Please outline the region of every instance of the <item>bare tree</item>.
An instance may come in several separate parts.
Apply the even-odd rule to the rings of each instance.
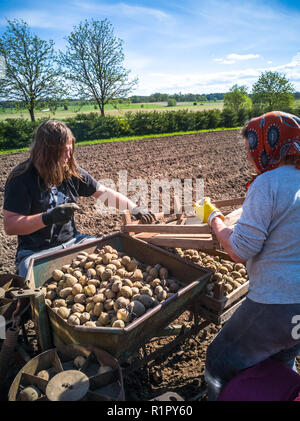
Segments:
[[[58,64],[57,57],[53,47],[53,41],[48,42],[41,39],[31,33],[27,23],[21,20],[8,20],[8,26],[6,31],[0,39],[0,54],[3,58],[5,62],[5,71],[4,78],[0,80],[0,98],[4,100],[10,100],[18,103],[27,108],[30,114],[31,121],[35,121],[34,110],[41,104],[48,104],[53,107],[65,93],[61,79],[61,71]]]
[[[112,25],[107,19],[100,21],[94,20],[81,22],[66,39],[68,43],[66,53],[61,52],[61,63],[65,69],[65,77],[72,82],[72,86],[79,96],[95,100],[99,107],[103,117],[104,115],[104,107],[109,101],[126,97],[137,83],[137,79],[129,80],[129,71],[124,68],[122,64],[124,60],[123,45],[123,41],[115,37]]]

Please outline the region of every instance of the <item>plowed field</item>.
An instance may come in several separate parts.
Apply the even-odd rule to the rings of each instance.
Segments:
[[[128,170],[128,183],[133,179],[146,179],[150,190],[151,180],[156,179],[204,179],[204,194],[215,200],[237,197],[245,194],[245,185],[251,176],[252,169],[245,159],[244,142],[238,130],[226,131],[167,137],[134,141],[109,143],[87,146],[76,146],[76,156],[79,164],[98,180],[111,179],[117,184],[120,170]],[[194,339],[190,338],[171,352],[166,359],[159,361],[148,370],[142,368],[125,380],[125,391],[127,400],[148,400],[167,391],[175,391],[187,400],[197,395],[203,382],[203,377],[206,348],[221,327],[210,324],[206,333]],[[0,207],[1,211],[0,236],[1,251],[0,262],[0,273],[14,273],[14,257],[16,249],[16,237],[5,235],[2,222],[3,197],[5,180],[13,167],[27,158],[28,153],[15,154],[0,156]],[[81,198],[79,202],[81,210],[76,213],[75,218],[79,232],[101,237],[120,230],[121,218],[116,215],[101,216],[95,209],[95,202],[93,198]],[[166,343],[170,339],[160,339],[146,346],[149,351]],[[184,312],[179,321],[187,320],[190,313]]]

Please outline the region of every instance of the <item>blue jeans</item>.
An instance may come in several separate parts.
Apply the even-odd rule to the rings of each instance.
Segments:
[[[295,326],[292,322],[293,316],[300,315],[300,304],[264,304],[258,303],[246,298],[242,304],[225,324],[208,348],[207,350],[205,370],[205,379],[207,384],[208,396],[208,400],[216,400],[224,387],[237,373],[266,359],[271,356],[281,361],[287,366],[296,370],[295,365],[295,359],[300,353],[300,338],[294,339],[292,335],[292,331]]]
[[[89,235],[85,235],[77,232],[75,237],[67,242],[64,243],[58,246],[37,252],[27,249],[22,249],[17,252],[15,263],[17,268],[17,272],[19,276],[23,276],[25,278],[27,273],[30,261],[33,258],[55,251],[70,247],[76,244],[80,244],[89,240],[94,240],[98,238]]]

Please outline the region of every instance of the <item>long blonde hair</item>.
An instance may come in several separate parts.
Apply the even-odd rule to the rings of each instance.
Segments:
[[[23,163],[19,165],[11,175],[11,178],[20,175],[24,173],[34,166],[37,170],[47,189],[54,186],[58,186],[66,179],[68,179],[74,176],[81,178],[78,165],[75,159],[74,154],[75,137],[70,129],[62,122],[54,120],[47,120],[39,125],[35,133],[33,145],[32,145],[29,159]],[[64,153],[64,147],[69,139],[72,139],[73,148],[72,149],[70,158],[66,166],[59,163],[63,153]]]

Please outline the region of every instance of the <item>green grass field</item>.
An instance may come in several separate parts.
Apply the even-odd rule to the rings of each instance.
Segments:
[[[193,111],[200,111],[212,109],[216,109],[223,110],[223,101],[206,101],[208,102],[199,103],[195,105],[191,102],[182,103],[178,102],[176,106],[168,107],[167,104],[162,102],[158,103],[130,104],[118,104],[118,109],[115,109],[111,104],[105,105],[105,111],[106,115],[122,115],[129,111],[134,112],[143,111],[141,112],[155,111],[167,111],[185,109]],[[91,105],[85,105],[80,108],[77,106],[70,105],[66,111],[63,107],[59,107],[54,113],[50,111],[35,111],[35,119],[48,118],[61,120],[72,117],[79,113],[85,113],[96,112],[100,114],[100,110],[95,108]],[[7,118],[23,118],[30,119],[29,112],[26,110],[14,110],[7,108],[6,109],[0,108],[0,120],[3,120]]]

